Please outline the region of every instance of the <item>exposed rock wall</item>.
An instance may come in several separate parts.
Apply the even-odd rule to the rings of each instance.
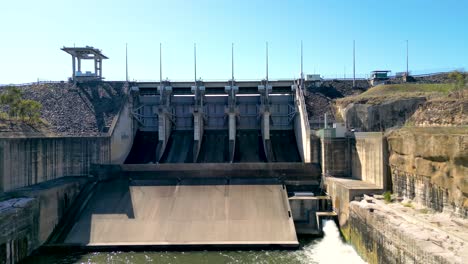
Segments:
[[[351,103],[347,105],[337,105],[338,112],[346,123],[348,128],[354,128],[360,131],[384,131],[389,128],[405,125],[405,123],[418,108],[421,105],[427,100],[423,97],[417,97],[408,99],[392,100],[379,104],[371,104],[364,102]]]
[[[389,157],[393,186],[393,192],[413,200],[418,203],[438,211],[448,211],[462,217],[468,217],[468,129],[462,128],[425,128],[407,128],[390,132],[387,137],[389,149]]]

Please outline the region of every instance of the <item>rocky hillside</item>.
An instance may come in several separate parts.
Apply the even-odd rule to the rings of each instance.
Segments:
[[[459,90],[455,85],[450,83],[438,84],[414,83],[416,84],[404,84],[382,85],[374,87],[361,94],[336,100],[336,106],[337,112],[346,122],[348,127],[357,129],[361,131],[383,131],[389,128],[405,126],[459,126],[468,125],[466,114],[467,113],[468,95],[467,89],[463,90]]]
[[[122,82],[91,82],[83,84],[56,83],[36,84],[19,87],[22,90],[24,99],[30,99],[38,101],[42,104],[41,117],[45,124],[32,126],[14,120],[10,121],[0,120],[0,132],[38,132],[49,133],[57,135],[69,135],[73,136],[86,135],[99,135],[108,131],[113,119],[119,111],[125,97],[126,84]],[[6,88],[3,86],[0,91]]]
[[[329,117],[333,119],[334,113],[332,109],[332,101],[335,99],[346,97],[346,96],[357,95],[365,91],[370,87],[369,83],[365,80],[360,80],[356,81],[356,87],[353,88],[352,81],[348,80],[325,80],[319,87],[311,86],[307,86],[307,93],[305,97],[309,119],[312,120],[322,119],[325,113],[328,113]]]

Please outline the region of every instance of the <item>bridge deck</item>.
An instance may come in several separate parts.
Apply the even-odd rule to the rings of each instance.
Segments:
[[[71,230],[64,242],[70,244],[92,246],[110,246],[173,245],[177,246],[192,245],[268,245],[297,246],[298,243],[285,189],[280,185],[191,185],[153,186],[135,181],[120,180],[106,183],[101,183],[94,195],[77,222]]]

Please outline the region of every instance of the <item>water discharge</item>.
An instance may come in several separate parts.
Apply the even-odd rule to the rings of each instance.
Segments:
[[[324,237],[317,239],[300,239],[301,246],[300,249],[293,251],[282,250],[240,251],[200,251],[178,252],[105,252],[83,253],[78,252],[71,254],[38,255],[28,258],[25,263],[45,264],[58,263],[94,263],[98,264],[105,263],[109,264],[120,263],[136,264],[145,263],[166,263],[177,264],[188,263],[192,264],[205,263],[232,263],[297,264],[333,264],[337,263],[358,264],[365,263],[358,255],[351,246],[343,242],[336,224],[332,221],[326,221],[324,224]]]

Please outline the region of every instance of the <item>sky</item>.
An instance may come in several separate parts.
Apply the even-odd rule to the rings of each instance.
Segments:
[[[452,0],[403,0],[385,1],[363,0],[283,0],[166,0],[119,1],[115,0],[82,0],[78,1],[58,0],[0,1],[0,84],[25,83],[40,80],[65,80],[72,75],[71,56],[60,50],[64,46],[92,46],[100,49],[110,59],[103,62],[103,76],[108,80],[125,80],[125,46],[128,45],[129,80],[159,80],[159,44],[162,44],[162,66],[163,78],[171,80],[194,80],[193,44],[197,44],[197,76],[204,80],[228,80],[231,76],[231,46],[234,42],[234,74],[236,80],[261,79],[266,77],[265,42],[269,47],[269,79],[296,78],[300,77],[300,46],[303,41],[304,74],[320,74],[326,77],[351,77],[353,64],[353,39],[356,44],[356,75],[361,78],[373,70],[384,69],[394,72],[406,71],[406,39],[409,44],[409,69],[415,73],[468,68],[468,1]],[[92,63],[83,63],[83,70],[93,70]]]

